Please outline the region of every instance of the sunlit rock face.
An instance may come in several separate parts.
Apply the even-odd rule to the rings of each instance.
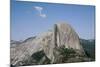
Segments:
[[[40,62],[36,62],[36,59],[35,58],[31,60],[35,62],[32,64],[43,64],[47,59],[47,58],[49,59],[49,63],[56,63],[58,59],[56,58],[59,58],[59,54],[60,54],[58,50],[60,47],[65,46],[65,48],[72,49],[76,51],[78,53],[82,55],[84,55],[85,54],[83,49],[81,45],[80,46],[79,38],[77,34],[74,30],[69,24],[63,23],[57,23],[59,24],[55,24],[53,29],[51,31],[45,32],[39,35],[34,38],[31,38],[30,40],[30,38],[25,41],[21,42],[20,45],[13,48],[11,48],[11,64],[16,66],[19,65],[24,65],[24,61],[29,60],[34,54],[34,53],[38,52],[43,51],[44,58],[43,56],[39,61]]]
[[[77,33],[75,31],[69,24],[63,23],[58,23],[60,24],[56,24],[57,29],[56,30],[58,31],[54,32],[57,34],[55,35],[57,38],[57,45],[58,47],[63,45],[67,48],[72,48],[78,50],[82,51],[80,52],[84,52],[84,51],[81,45],[80,44],[79,37]]]

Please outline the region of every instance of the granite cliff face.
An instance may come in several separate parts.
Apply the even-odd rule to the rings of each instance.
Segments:
[[[75,57],[77,53],[77,55],[85,56],[85,53],[83,49],[81,44],[80,43],[79,38],[77,34],[74,30],[69,24],[63,23],[57,23],[59,24],[55,24],[53,30],[51,31],[46,32],[41,34],[42,35],[39,35],[34,38],[30,38],[22,42],[17,46],[15,47],[11,47],[11,65],[17,66],[22,65],[32,65],[41,64],[54,63],[58,63],[62,62],[58,60],[61,60],[62,56],[60,51],[62,50],[60,50],[61,48],[72,49],[75,53]],[[67,51],[63,52],[67,55],[68,55],[67,52],[69,51],[65,52]],[[68,62],[67,60],[66,62]]]
[[[53,30],[57,30],[53,33],[57,33],[55,35],[56,41],[54,42],[56,42],[58,47],[62,46],[63,44],[65,47],[66,48],[72,48],[78,50],[82,52],[84,52],[84,51],[81,45],[80,44],[79,37],[72,27],[68,24],[64,23],[60,23],[55,25],[56,27],[57,28]]]

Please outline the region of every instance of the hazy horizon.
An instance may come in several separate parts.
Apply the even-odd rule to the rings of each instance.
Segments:
[[[57,22],[61,21],[65,22],[71,25],[77,33],[78,34],[80,38],[85,39],[95,39],[95,7],[93,6],[85,5],[81,5],[65,4],[56,4],[50,3],[34,2],[26,2],[12,1],[11,4],[11,40],[15,40],[19,41],[20,40],[24,40],[28,38],[29,37],[35,36],[43,32],[45,32],[52,28],[54,24],[59,23]]]

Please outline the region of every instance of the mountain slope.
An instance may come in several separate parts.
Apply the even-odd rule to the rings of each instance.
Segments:
[[[26,65],[31,65],[42,64],[55,63],[70,62],[88,61],[89,61],[91,60],[87,58],[85,54],[85,52],[81,44],[80,45],[80,41],[79,38],[77,34],[74,30],[69,24],[63,23],[57,23],[59,24],[55,24],[53,30],[51,31],[45,32],[40,35],[36,36],[35,38],[31,38],[27,39],[20,44],[19,46],[12,48],[11,49],[11,65],[17,66]],[[65,59],[67,60],[64,60]]]
[[[89,58],[90,57],[94,62],[95,58],[95,40],[93,39],[90,40],[80,39],[80,43],[81,43],[85,51],[85,52]]]

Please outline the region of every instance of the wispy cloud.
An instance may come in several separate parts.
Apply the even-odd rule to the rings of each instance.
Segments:
[[[34,6],[34,8],[38,11],[38,15],[43,18],[46,18],[47,17],[46,14],[42,13],[42,12],[44,8],[39,6]]]

